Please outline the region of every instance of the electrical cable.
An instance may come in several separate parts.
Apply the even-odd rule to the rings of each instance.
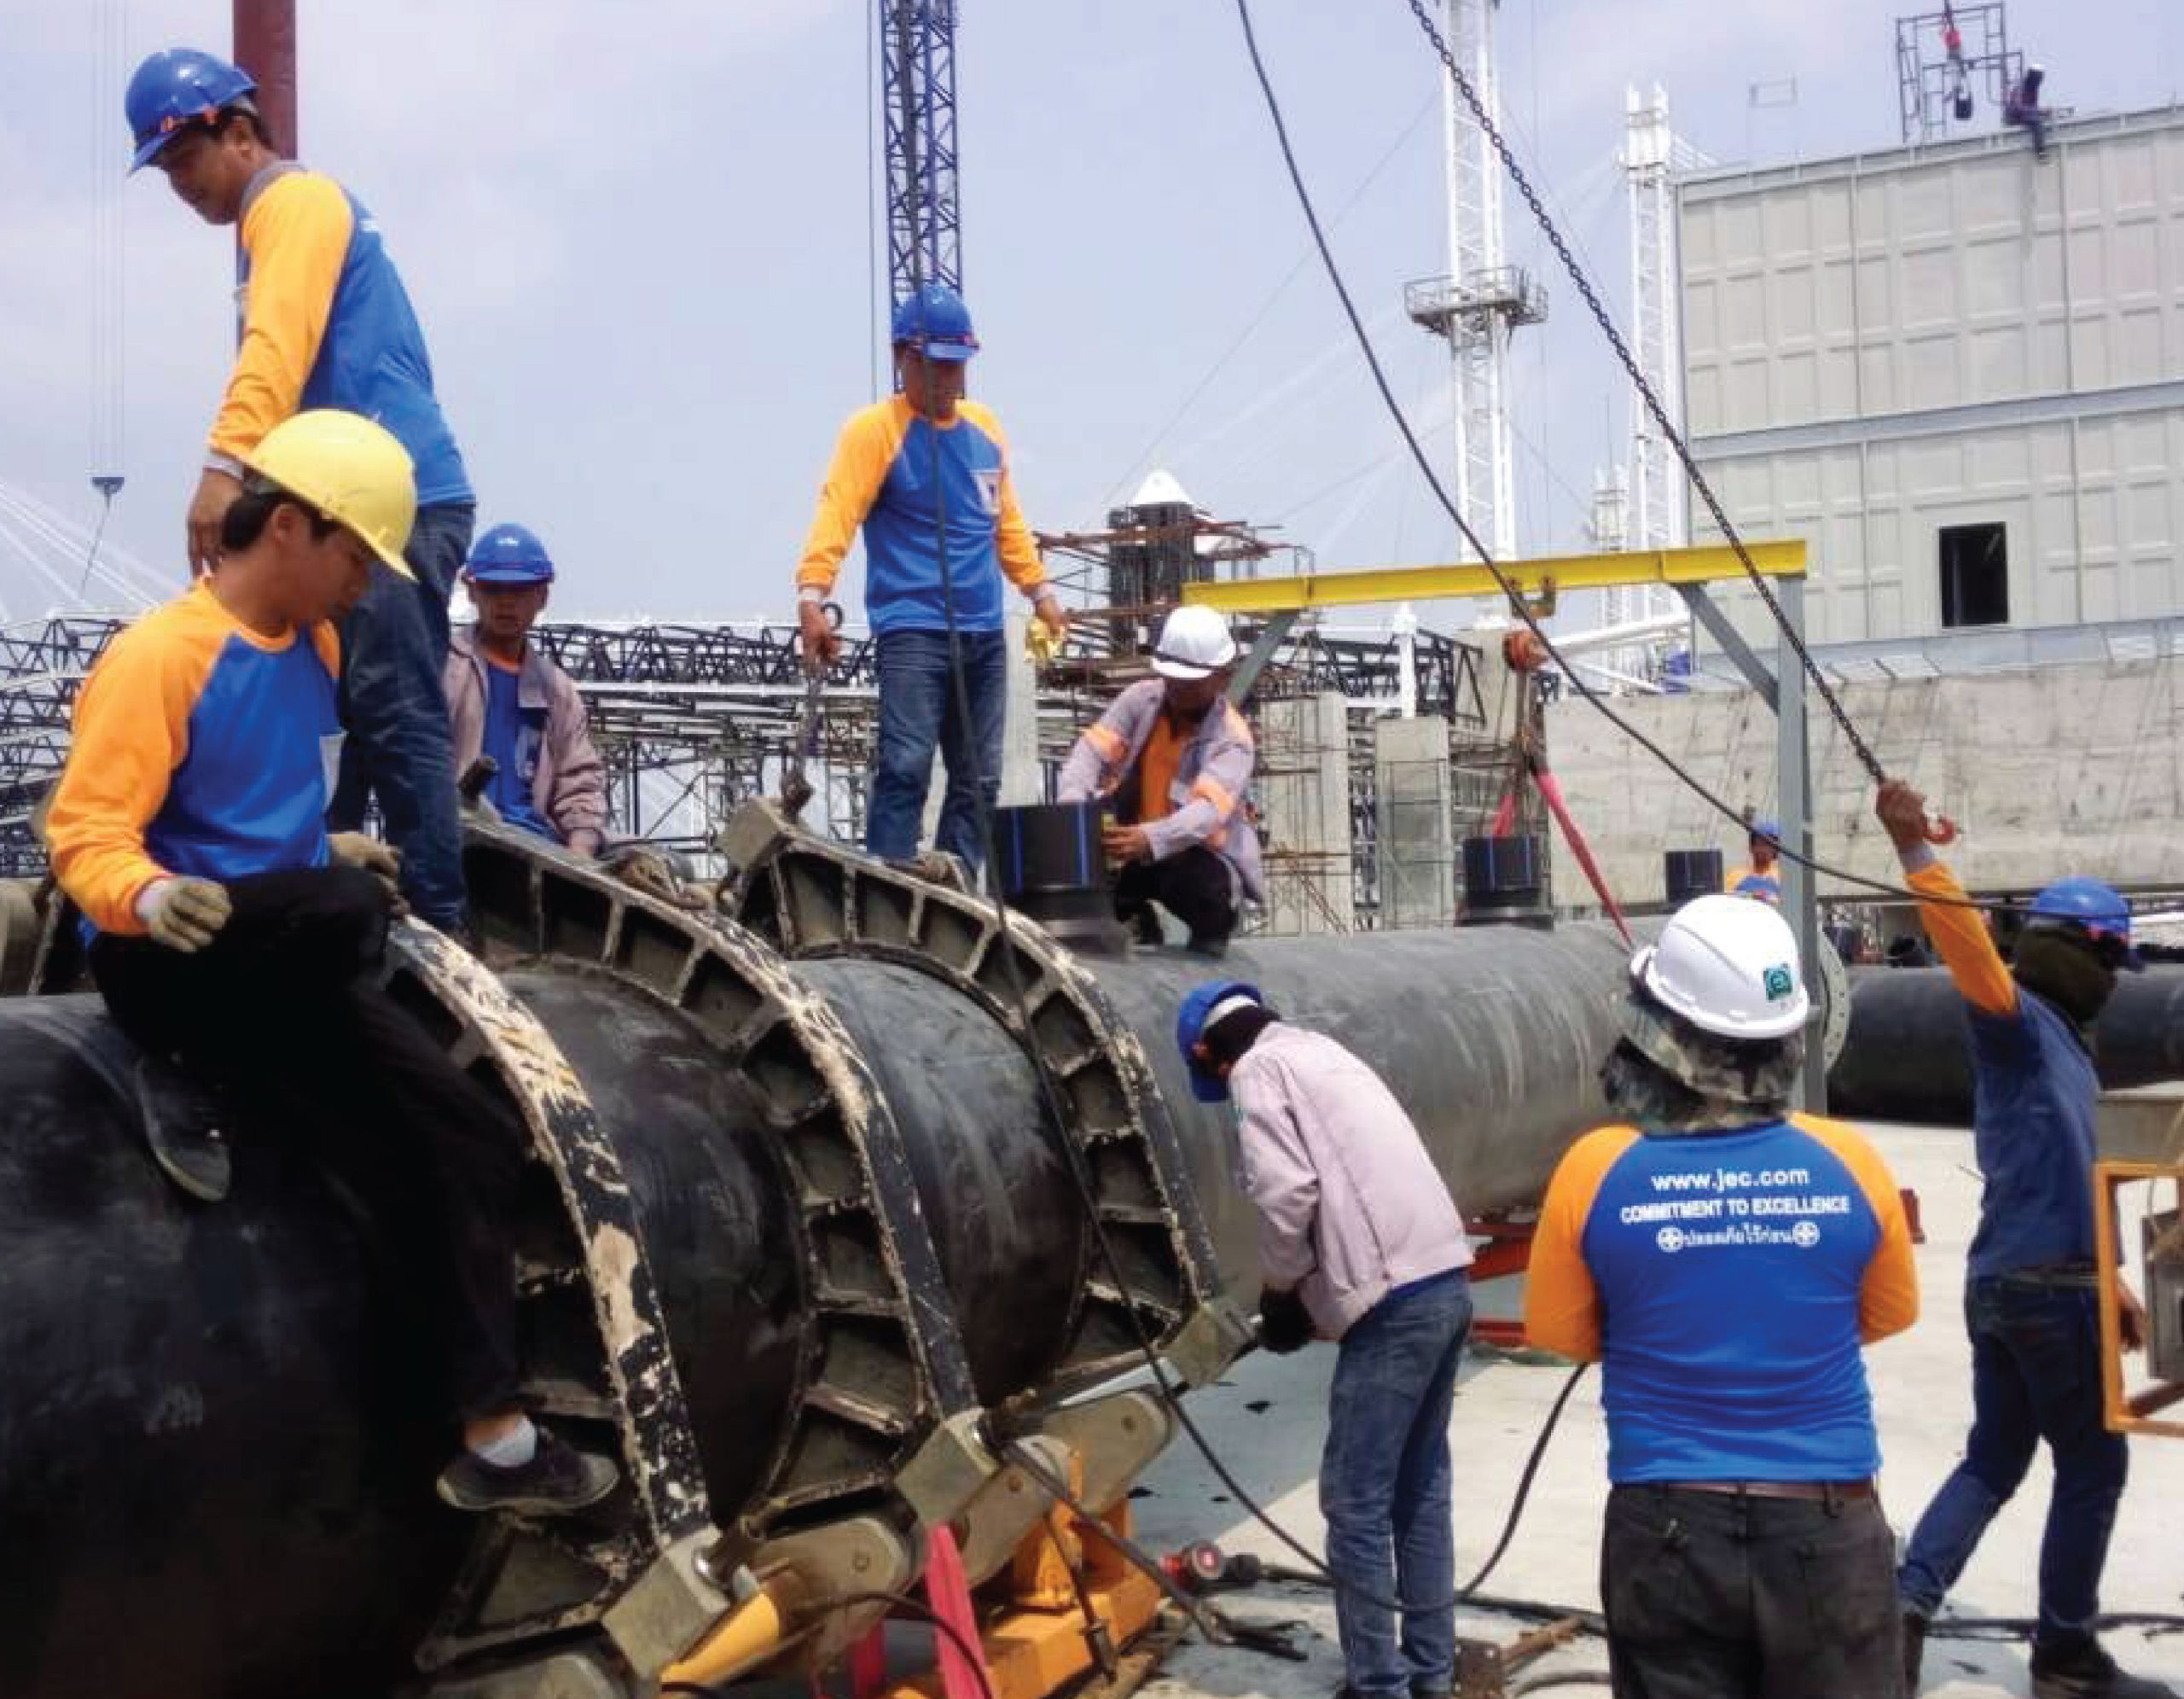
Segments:
[[[1292,184],[1322,261],[1383,403],[1433,494],[1511,605],[1512,611],[1561,670],[1575,693],[1705,801],[1740,827],[1749,826],[1745,813],[1711,791],[1659,745],[1616,711],[1564,656],[1512,579],[1449,496],[1394,393],[1335,258],[1297,160],[1284,115],[1258,45],[1248,0],[1235,0],[1245,42]],[[1641,386],[1645,383],[1594,290],[1502,141],[1417,0],[1409,1],[1516,182],[1610,339]],[[1679,436],[1676,439],[1687,472],[1706,498],[1777,621],[1863,764],[1877,777],[1886,777],[1833,695],[1713,497]],[[1835,867],[1785,843],[1781,856],[1839,882],[1903,900],[1995,911],[2020,911],[2024,904],[1968,897],[1940,898]],[[1666,423],[1657,399],[1651,399],[1655,416]]]
[[[1099,1210],[1096,1186],[1084,1153],[1066,1133],[1059,1139],[1100,1258],[1119,1294],[1141,1353],[1163,1400],[1234,1498],[1287,1547],[1341,1587],[1382,1609],[1401,1610],[1401,1604],[1335,1579],[1323,1559],[1275,1522],[1234,1477],[1184,1405],[1139,1310]],[[973,724],[949,545],[940,432],[927,421],[937,561],[948,645],[951,691],[960,728],[968,738]],[[1542,1455],[1582,1369],[1572,1375],[1541,1432],[1496,1550],[1473,1584],[1484,1579],[1513,1537]],[[1029,993],[1010,937],[1010,910],[996,883],[991,903],[1019,1021],[1028,1037],[1031,1029]],[[986,753],[979,749],[973,755],[980,768],[972,786],[983,858],[989,868],[997,864],[991,794],[983,769]],[[1058,1130],[1068,1125],[1060,1087],[1037,1044],[1027,1044],[1046,1112]],[[909,247],[913,300],[923,294],[922,254],[914,230]],[[905,124],[907,166],[913,180],[916,172],[915,125]],[[909,46],[906,26],[900,33],[906,88]],[[1166,1582],[1155,1562],[1147,1571]]]

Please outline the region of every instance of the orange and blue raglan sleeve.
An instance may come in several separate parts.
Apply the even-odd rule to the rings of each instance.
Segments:
[[[1579,1362],[1596,1361],[1601,1354],[1602,1318],[1597,1287],[1583,1254],[1583,1238],[1605,1178],[1640,1136],[1633,1128],[1616,1126],[1597,1130],[1567,1151],[1551,1180],[1531,1242],[1525,1301],[1525,1325],[1528,1342]]]
[[[1880,1236],[1862,1277],[1860,1290],[1860,1332],[1864,1342],[1872,1343],[1908,1329],[1920,1314],[1920,1293],[1911,1231],[1900,1188],[1879,1154],[1862,1134],[1846,1124],[1798,1114],[1792,1118],[1797,1126],[1830,1150],[1850,1171],[1875,1219]]]
[[[278,178],[260,195],[243,220],[241,239],[250,263],[243,339],[208,444],[215,453],[237,459],[252,451],[273,427],[298,411],[306,381],[319,355],[355,225],[351,205],[337,183],[313,172],[294,172]]]
[[[56,881],[92,923],[102,932],[134,936],[146,930],[133,905],[144,888],[166,874],[145,849],[145,830],[166,800],[172,773],[187,755],[189,716],[218,651],[218,632],[166,616],[164,609],[118,637],[87,678],[77,703],[69,757],[48,817],[49,851]]]
[[[1005,435],[991,411],[979,404],[965,403],[962,410],[993,441],[1002,458],[998,492],[997,547],[1001,567],[1010,582],[1028,595],[1035,595],[1046,586],[1048,579],[1034,535],[1023,515],[1016,493],[1011,457]]]
[[[1986,1014],[2006,1016],[2017,1013],[2017,988],[1977,909],[1964,906],[1965,892],[1947,866],[1929,856],[1922,864],[1907,868],[1908,884],[1922,897],[1919,911],[1924,928],[1945,963],[1959,992],[1973,1007]]]
[[[795,575],[796,587],[830,593],[858,529],[878,496],[904,436],[889,406],[885,404],[860,410],[847,422],[839,435]]]

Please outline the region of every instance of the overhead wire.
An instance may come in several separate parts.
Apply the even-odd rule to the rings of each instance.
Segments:
[[[1654,739],[1638,729],[1568,662],[1518,587],[1449,497],[1403,411],[1343,275],[1305,182],[1258,40],[1248,0],[1235,0],[1248,54],[1271,120],[1284,165],[1321,258],[1384,405],[1431,491],[1510,604],[1511,610],[1563,673],[1573,691],[1721,815],[1743,828],[1748,825],[1746,812],[1713,793]],[[1833,695],[1774,596],[1664,413],[1567,247],[1462,75],[1418,0],[1408,0],[1513,177],[1635,382],[1643,387],[1654,415],[1671,434],[1687,474],[1703,494],[1808,674],[1815,679],[1834,718],[1863,763],[1877,778],[1886,776]],[[1904,900],[1977,909],[2016,911],[2022,905],[1966,896],[1943,899],[1833,866],[1786,842],[1779,847],[1783,858],[1844,884]]]
[[[1401,1610],[1403,1605],[1334,1576],[1325,1560],[1281,1525],[1237,1480],[1184,1405],[1140,1309],[1099,1206],[1096,1184],[1085,1152],[1068,1136],[1062,1090],[1041,1049],[1027,1044],[1045,1113],[1054,1126],[1097,1254],[1120,1297],[1136,1345],[1160,1397],[1233,1497],[1279,1540],[1337,1586],[1385,1609]],[[946,637],[950,693],[960,724],[967,730],[976,723],[972,712],[964,645],[950,552],[941,431],[926,429],[933,514],[935,555]],[[1525,1507],[1543,1452],[1584,1369],[1574,1370],[1542,1429],[1516,1494],[1501,1541],[1471,1586],[1476,1588],[1499,1562]],[[1010,936],[1011,910],[996,882],[990,899],[1002,963],[1019,1021],[1028,1036],[1033,1028],[1029,989]],[[992,808],[1000,776],[984,772],[986,753],[980,748],[973,790],[979,844],[986,867],[998,865]],[[922,297],[923,253],[914,227],[909,244],[911,299]],[[897,30],[904,101],[911,99],[908,18]],[[1168,1580],[1156,1564],[1124,1542],[1116,1548],[1165,1587]],[[915,125],[905,121],[906,171],[912,181],[917,177]],[[1029,1453],[1018,1446],[1019,1463]]]
[[[1242,329],[1209,367],[1143,448],[1127,465],[1124,473],[1101,504],[1101,514],[1112,505],[1143,465],[1151,460],[1169,435],[1267,319],[1295,279],[1310,265],[1315,255],[1308,247],[1274,287]],[[1430,94],[1354,187],[1333,217],[1338,225],[1406,146],[1437,102]]]

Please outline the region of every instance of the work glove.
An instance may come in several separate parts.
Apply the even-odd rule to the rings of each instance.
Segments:
[[[1259,1299],[1259,1342],[1264,1348],[1276,1354],[1290,1354],[1304,1347],[1316,1338],[1316,1327],[1303,1300],[1295,1290],[1281,1291],[1263,1288]]]
[[[374,875],[385,887],[397,913],[407,912],[399,893],[400,852],[392,847],[361,832],[339,832],[328,835],[328,856],[336,864],[360,869]]]
[[[174,877],[155,882],[138,900],[137,910],[154,942],[182,953],[194,953],[208,945],[232,915],[232,905],[226,888],[215,882],[191,877]]]

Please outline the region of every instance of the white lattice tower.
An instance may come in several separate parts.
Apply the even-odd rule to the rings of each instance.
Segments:
[[[1677,256],[1671,174],[1676,148],[1664,93],[1657,84],[1647,96],[1633,86],[1626,93],[1626,143],[1623,160],[1628,186],[1632,278],[1632,347],[1637,363],[1672,420],[1682,416],[1683,375],[1677,295]],[[1632,393],[1629,546],[1636,550],[1682,546],[1688,537],[1681,474],[1665,439],[1634,387]],[[1641,618],[1671,606],[1665,588],[1642,589],[1618,614],[1624,619]]]
[[[1506,406],[1509,314],[1490,309],[1463,313],[1452,323],[1459,509],[1498,558],[1516,553],[1512,436]],[[1481,299],[1499,288],[1505,266],[1502,164],[1449,78],[1444,77],[1444,113],[1450,193],[1450,274],[1456,288]],[[1449,44],[1454,55],[1491,118],[1500,118],[1492,28],[1500,0],[1447,0]]]

